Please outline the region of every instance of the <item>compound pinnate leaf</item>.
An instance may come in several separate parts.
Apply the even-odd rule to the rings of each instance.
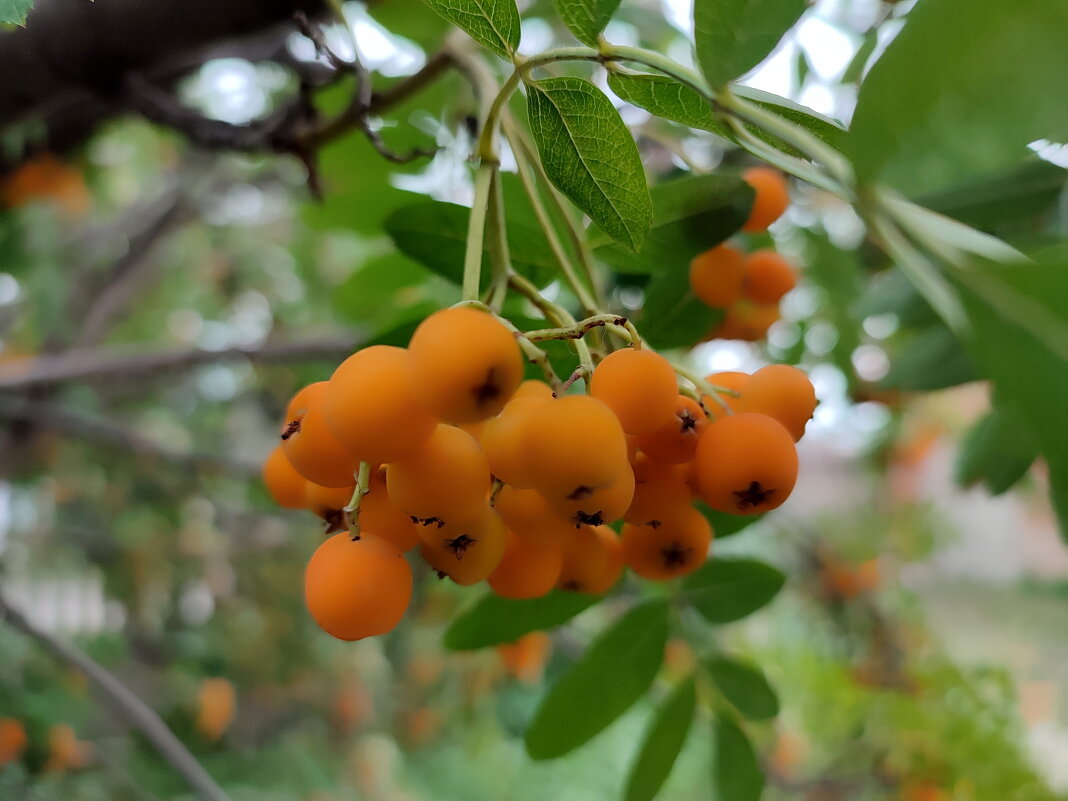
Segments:
[[[665,601],[653,601],[633,608],[599,637],[576,664],[555,683],[541,703],[525,737],[526,750],[533,759],[547,759],[561,756],[590,740],[627,710],[648,690],[660,667],[668,630],[668,607]]]
[[[598,46],[598,37],[619,6],[621,0],[554,0],[554,5],[562,21],[580,41],[593,47]]]
[[[776,694],[759,668],[724,656],[716,656],[706,662],[705,666],[712,678],[723,695],[746,718],[757,720],[773,717],[779,713],[779,702]]]
[[[528,84],[528,109],[532,134],[537,144],[546,174],[562,192],[617,242],[636,252],[652,224],[652,206],[639,153],[630,132],[607,97],[589,81],[574,77],[557,77]]]
[[[526,600],[516,600],[503,598],[493,593],[484,594],[477,602],[454,619],[444,637],[445,646],[453,650],[473,650],[502,643],[513,642],[523,635],[533,631],[549,629],[561,625],[600,600],[600,596],[578,593],[557,591],[541,598]]]
[[[693,722],[696,702],[695,682],[691,677],[679,684],[656,712],[646,733],[639,753],[632,764],[624,794],[624,801],[649,801],[655,797],[668,777],[685,742]]]
[[[847,146],[861,179],[884,181],[912,194],[941,189],[1022,160],[1029,155],[1027,144],[1041,138],[1064,142],[1068,135],[1068,104],[1049,102],[1049,82],[1053,75],[1068,76],[1068,49],[1063,45],[1068,25],[1068,4],[1060,0],[989,0],[979,9],[972,0],[925,0],[908,13],[903,29],[871,68],[861,87]]]
[[[743,618],[770,602],[784,585],[785,577],[780,571],[764,563],[753,560],[739,559],[714,559],[684,580],[683,587],[688,601],[711,623],[725,623]]]
[[[514,0],[423,0],[426,4],[441,16],[467,33],[478,42],[509,60],[518,48],[521,33],[520,16]]]
[[[764,788],[764,776],[751,743],[745,734],[734,721],[721,714],[713,721],[713,748],[712,775],[713,795],[719,801],[759,801]]]
[[[806,5],[805,0],[695,0],[694,7],[695,42],[697,59],[703,73],[713,87],[718,87],[741,76],[759,64],[775,47],[783,36],[804,12]]]

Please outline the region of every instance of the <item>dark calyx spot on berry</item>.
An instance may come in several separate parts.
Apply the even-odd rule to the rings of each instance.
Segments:
[[[603,515],[601,510],[590,513],[580,510],[573,515],[571,519],[576,528],[580,528],[584,525],[599,526],[604,523]]]
[[[436,570],[437,579],[442,580],[448,577],[448,574],[444,571],[440,570]]]
[[[746,489],[737,491],[733,491],[736,506],[740,510],[744,510],[760,506],[768,501],[774,493],[775,489],[766,489],[757,481],[752,481]]]
[[[287,422],[280,436],[283,441],[287,440],[300,431],[301,427],[301,421],[298,419]]]
[[[497,400],[502,395],[502,389],[497,382],[495,378],[496,368],[490,367],[487,372],[483,383],[473,388],[472,392],[474,394],[477,406],[481,407],[483,405]]]
[[[658,529],[663,522],[657,519],[646,521],[645,525],[646,525],[654,529]]]
[[[587,497],[593,494],[594,490],[592,487],[585,485],[578,485],[571,493],[566,496],[566,500],[577,501]]]
[[[685,410],[680,414],[676,416],[679,422],[679,429],[681,434],[695,432],[698,420],[689,410]]]
[[[413,515],[409,517],[413,523],[424,526],[436,525],[439,529],[445,525],[445,521],[439,518],[435,517],[420,518]]]
[[[457,560],[462,560],[469,547],[478,542],[464,533],[459,536],[445,541],[445,549],[452,551]]]
[[[674,542],[661,550],[665,569],[673,569],[682,568],[690,562],[693,552],[693,548],[683,548],[678,542]]]
[[[582,591],[582,584],[578,581],[573,579],[565,582],[561,585],[562,589],[570,591]]]
[[[343,509],[326,509],[320,511],[320,515],[324,521],[325,525],[325,533],[330,534],[338,532],[346,528],[345,515]]]

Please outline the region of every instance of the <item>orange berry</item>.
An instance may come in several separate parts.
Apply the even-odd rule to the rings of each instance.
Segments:
[[[692,498],[692,492],[686,481],[686,466],[665,464],[643,456],[636,461],[634,467],[635,489],[631,503],[623,517],[628,523],[649,525],[662,523],[688,509]]]
[[[510,400],[499,415],[486,422],[481,443],[486,455],[491,473],[506,484],[519,488],[531,488],[534,483],[531,468],[527,458],[525,436],[528,427],[537,407],[550,401],[540,397],[528,396]]]
[[[275,503],[284,508],[296,509],[305,508],[305,485],[307,481],[302,475],[295,470],[286,457],[281,446],[276,446],[269,455],[264,463],[262,470],[262,477],[264,484]]]
[[[552,640],[545,631],[534,631],[522,636],[515,643],[502,643],[495,647],[507,672],[523,683],[535,684],[540,681],[544,668],[552,649]]]
[[[321,401],[326,391],[329,381],[318,381],[306,386],[295,393],[288,403],[285,414],[285,423],[298,422],[313,404]]]
[[[90,744],[79,741],[72,727],[67,724],[54,724],[48,731],[49,757],[44,767],[45,772],[61,771],[80,768],[88,764],[91,754]]]
[[[692,507],[685,507],[682,512],[656,526],[629,523],[623,526],[621,540],[625,563],[636,573],[645,578],[655,580],[666,580],[686,575],[697,569],[706,559],[712,539],[712,529],[706,518]]]
[[[635,489],[635,476],[627,464],[612,483],[602,487],[583,488],[567,497],[550,499],[550,505],[576,528],[583,526],[597,526],[613,522],[621,518],[631,503]]]
[[[777,304],[782,297],[795,287],[797,282],[795,270],[791,264],[775,250],[769,248],[755,251],[746,258],[745,267],[745,279],[743,291],[747,299],[756,304]]]
[[[624,433],[617,418],[605,403],[588,395],[569,395],[538,406],[526,427],[525,445],[531,477],[536,487],[550,501],[565,499],[576,492],[609,485],[622,473],[627,464],[627,446]]]
[[[624,432],[636,435],[654,431],[671,418],[678,392],[676,374],[668,361],[652,351],[629,348],[611,353],[594,369],[590,384],[590,394],[608,405],[619,420]]]
[[[351,486],[358,462],[336,438],[327,425],[322,413],[322,402],[326,393],[321,389],[304,395],[304,406],[293,407],[306,390],[302,390],[289,405],[293,415],[287,420],[282,433],[282,447],[286,457],[296,471],[313,483],[326,487],[338,487]]]
[[[403,348],[380,345],[357,351],[342,362],[332,375],[325,393],[322,408],[324,417],[332,432],[357,460],[378,464],[397,460],[410,454],[430,436],[437,422],[418,400],[411,382],[412,358]]]
[[[693,464],[699,495],[712,508],[725,513],[750,515],[776,508],[787,499],[796,481],[798,466],[796,449],[791,435],[778,421],[763,414],[738,413],[717,421],[708,428],[700,440]]]
[[[221,677],[204,678],[198,688],[197,699],[198,711],[196,721],[196,728],[206,738],[213,741],[218,740],[225,732],[233,720],[236,704],[236,698],[234,688],[231,682]]]
[[[711,333],[709,338],[736,339],[745,341],[756,342],[766,338],[769,328],[780,319],[778,304],[758,305],[743,299],[729,309],[721,322]]]
[[[502,560],[507,542],[507,530],[497,514],[486,505],[475,517],[462,524],[447,524],[439,528],[436,524],[419,528],[420,537],[423,541],[421,552],[425,561],[440,573],[446,575],[456,583],[465,586],[484,580],[495,570]]]
[[[350,503],[354,490],[354,486],[335,488],[322,487],[311,482],[305,482],[305,507],[320,517],[328,524],[327,533],[341,530],[346,527],[344,508]]]
[[[0,768],[20,759],[27,743],[27,735],[22,722],[14,718],[4,717],[0,719]]]
[[[563,542],[563,563],[558,585],[562,589],[593,594],[601,594],[608,591],[620,577],[624,563],[621,543],[615,532],[607,526],[583,526]]]
[[[552,388],[547,383],[539,380],[529,379],[522,382],[513,394],[512,399],[516,399],[528,397],[540,398],[546,400],[552,400],[555,396]]]
[[[741,396],[735,401],[734,408],[739,412],[750,412],[768,415],[782,424],[796,441],[800,440],[804,433],[807,422],[811,419],[817,405],[814,388],[809,378],[802,370],[789,365],[773,364],[757,370],[746,383]]]
[[[389,497],[394,504],[408,514],[425,521],[463,521],[471,518],[485,502],[490,486],[490,474],[486,457],[476,441],[467,433],[451,425],[439,424],[428,440],[405,458],[387,465],[386,479]]]
[[[528,599],[541,597],[549,593],[556,585],[562,569],[562,550],[559,542],[527,539],[508,532],[507,542],[502,559],[488,578],[489,585],[497,595],[507,598]]]
[[[742,251],[727,245],[719,245],[697,255],[690,263],[689,276],[690,287],[696,297],[705,305],[715,308],[728,308],[738,301],[741,296],[743,283],[745,276],[745,256]]]
[[[700,434],[708,424],[708,418],[697,402],[687,396],[678,395],[673,416],[662,426],[653,432],[636,437],[635,443],[642,453],[661,462],[675,464],[683,463],[692,459]]]
[[[574,526],[570,521],[554,509],[540,493],[532,489],[517,489],[506,484],[498,492],[494,502],[494,509],[511,532],[520,537],[538,542],[559,542],[574,532]]]
[[[513,333],[492,315],[476,309],[462,307],[443,310],[431,315],[418,326],[409,343],[412,365],[412,376],[420,398],[441,419],[455,424],[486,419],[498,413],[522,381],[525,364]]]
[[[338,639],[350,641],[385,633],[394,628],[402,617],[410,601],[413,583],[411,570],[402,553],[389,541],[369,533],[354,542],[346,531],[332,536],[320,545],[309,561],[305,574],[305,601],[311,616],[324,631]]]
[[[790,202],[787,183],[781,173],[771,167],[753,167],[744,171],[742,177],[755,191],[754,202],[748,218],[742,227],[743,231],[750,233],[763,232],[784,213]]]
[[[736,371],[724,371],[707,375],[704,380],[713,386],[730,390],[740,395],[747,383],[750,377],[748,373]],[[739,397],[725,393],[717,393],[717,399],[706,395],[701,396],[703,403],[715,419],[723,417],[726,413],[724,406],[736,412]]]
[[[417,527],[410,517],[395,505],[389,497],[386,480],[385,468],[372,469],[369,485],[369,492],[363,496],[360,506],[359,514],[361,530],[387,540],[403,552],[413,549],[419,542]]]

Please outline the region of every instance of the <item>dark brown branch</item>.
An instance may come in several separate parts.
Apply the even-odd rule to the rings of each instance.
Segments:
[[[28,422],[40,427],[67,434],[71,436],[126,451],[158,463],[176,466],[195,471],[220,471],[247,478],[259,476],[261,466],[222,455],[176,450],[161,444],[136,432],[126,425],[101,418],[82,415],[58,405],[20,397],[0,396],[0,417],[11,421]]]
[[[201,365],[244,360],[261,363],[277,363],[340,359],[350,354],[359,346],[361,338],[353,333],[331,337],[271,343],[253,347],[237,347],[214,351],[198,349],[176,349],[147,352],[129,351],[113,348],[76,349],[52,356],[42,356],[18,367],[0,367],[0,390],[26,390],[78,381],[157,378],[164,374],[188,370]]]
[[[10,626],[33,639],[59,661],[82,672],[90,682],[100,690],[118,712],[140,731],[159,753],[188,783],[202,801],[228,801],[227,795],[154,711],[136,696],[115,676],[74,645],[58,639],[34,623],[5,597],[0,586],[0,619],[4,619]]]

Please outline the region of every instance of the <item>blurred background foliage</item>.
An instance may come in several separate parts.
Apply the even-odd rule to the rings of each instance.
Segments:
[[[391,149],[439,146],[436,159],[390,164],[359,134],[339,138],[318,153],[323,200],[310,198],[306,170],[294,159],[203,152],[173,133],[128,116],[111,122],[74,152],[40,155],[4,179],[0,231],[0,565],[3,587],[46,630],[75,641],[154,707],[235,800],[617,798],[653,705],[644,701],[594,741],[554,763],[531,762],[521,737],[545,689],[619,607],[597,604],[549,638],[535,636],[512,649],[448,653],[440,640],[450,620],[478,594],[424,577],[405,624],[385,638],[348,645],[321,635],[302,609],[301,570],[320,537],[314,521],[273,507],[257,479],[286,399],[363,342],[401,340],[428,311],[459,300],[459,289],[393,243],[398,208],[430,199],[469,203],[470,118],[477,106],[465,83],[452,73],[384,115],[379,132]],[[802,279],[764,345],[718,341],[698,346],[690,357],[701,369],[750,369],[770,359],[810,368],[821,403],[802,452],[802,481],[788,506],[714,546],[720,556],[759,556],[786,573],[786,587],[766,611],[718,631],[724,647],[760,666],[778,695],[779,715],[744,724],[768,773],[766,799],[1032,800],[1068,794],[1068,630],[1063,626],[1068,560],[1045,495],[1047,474],[1033,444],[993,413],[973,362],[931,309],[864,238],[864,227],[848,207],[813,189],[797,186],[794,206],[766,239],[801,265]],[[174,771],[84,681],[13,629],[0,626],[0,797],[18,799],[157,799],[190,797]],[[910,2],[819,0],[748,84],[793,98],[834,119],[849,120],[861,76],[899,28]],[[1036,142],[1031,160],[922,197],[919,201],[1030,251],[1065,256],[1065,147]],[[445,36],[447,25],[416,2],[345,5],[377,87],[414,72]],[[264,115],[295,86],[294,74],[270,63],[222,59],[208,62],[181,83],[182,98],[211,117],[239,123]],[[625,108],[652,176],[745,163],[725,141]],[[19,378],[72,347],[117,357],[192,349],[221,355],[194,364],[21,387]],[[606,36],[690,60],[685,2],[625,1]],[[710,723],[700,716],[662,796],[667,799],[709,799]],[[525,51],[567,40],[550,3],[536,0],[523,8]],[[694,657],[692,644],[670,641],[664,675],[681,675]],[[637,310],[643,282],[620,272],[617,301]],[[316,96],[323,109],[339,108],[352,89],[339,83]],[[311,43],[294,32],[287,46],[296,59],[315,59]],[[33,140],[25,127],[2,132],[7,149]],[[303,358],[269,358],[289,342],[309,346]],[[343,56],[346,36],[331,27],[327,39]]]

